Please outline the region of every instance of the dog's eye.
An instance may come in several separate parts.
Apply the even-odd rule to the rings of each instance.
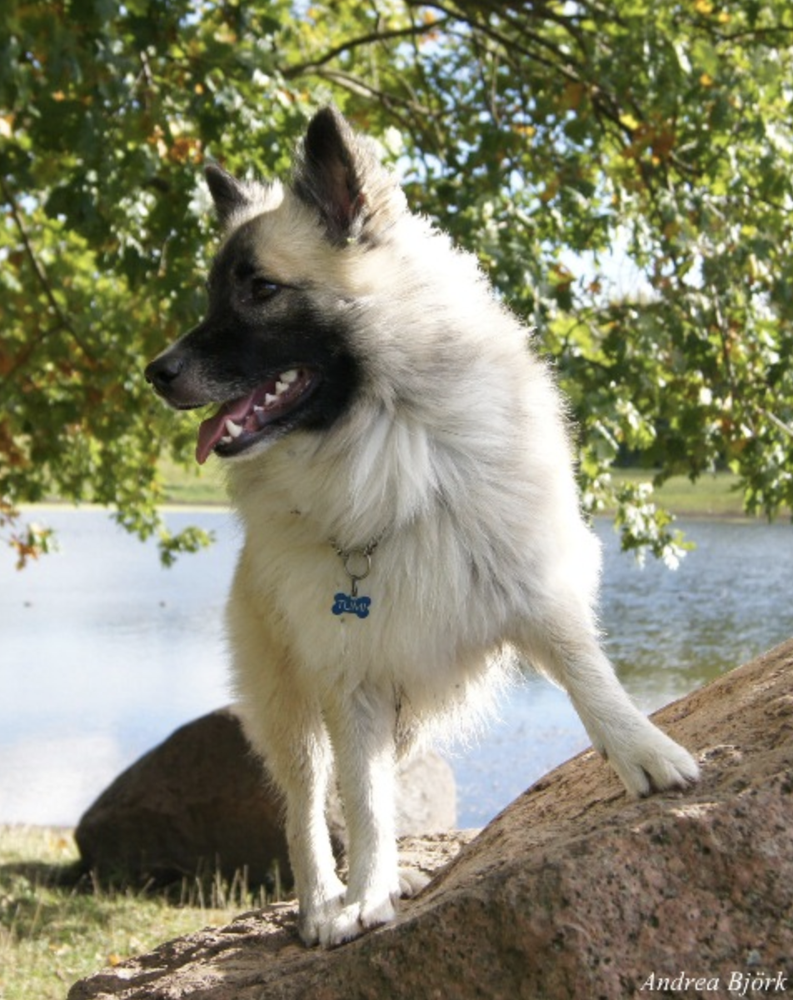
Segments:
[[[251,281],[251,290],[252,298],[257,302],[263,302],[269,300],[281,289],[280,285],[265,277],[254,277]]]

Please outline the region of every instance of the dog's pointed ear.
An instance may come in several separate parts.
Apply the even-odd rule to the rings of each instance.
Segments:
[[[335,108],[327,107],[318,112],[310,122],[301,150],[293,183],[296,194],[305,202],[319,211],[331,240],[336,243],[344,243],[360,235],[367,213],[367,199],[365,191],[366,172],[372,157],[355,135],[343,116]]]
[[[225,226],[233,214],[250,205],[250,198],[246,185],[238,180],[214,162],[208,162],[205,167],[205,175],[215,206],[220,223]]]

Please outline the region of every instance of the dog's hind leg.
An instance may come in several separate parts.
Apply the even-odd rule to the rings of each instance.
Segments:
[[[544,627],[534,623],[521,628],[516,644],[532,664],[567,692],[596,750],[608,759],[630,794],[639,796],[676,787],[685,787],[698,779],[698,767],[691,755],[646,718],[632,702],[618,680],[589,623],[587,615],[568,602],[562,602],[544,617]]]
[[[320,941],[328,947],[356,937],[366,929],[391,921],[395,915],[395,904],[401,893],[398,871],[394,813],[395,809],[395,734],[396,710],[392,692],[363,684],[350,694],[341,694],[323,708],[335,753],[339,783],[347,823],[349,875],[344,907],[320,931]]]

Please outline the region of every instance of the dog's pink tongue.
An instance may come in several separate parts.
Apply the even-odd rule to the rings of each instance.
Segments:
[[[251,409],[253,393],[249,395],[223,404],[214,415],[204,420],[199,426],[196,450],[196,459],[200,465],[204,463],[222,437],[227,436],[226,422],[229,418],[238,423],[242,422]]]

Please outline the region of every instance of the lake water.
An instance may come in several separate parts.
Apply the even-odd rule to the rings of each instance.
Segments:
[[[221,622],[239,538],[230,515],[220,510],[168,513],[172,527],[197,523],[216,532],[218,544],[194,556],[185,556],[170,570],[161,569],[155,549],[128,536],[101,511],[54,509],[34,515],[58,529],[61,551],[17,573],[8,554],[0,561],[0,822],[70,825],[117,774],[180,725],[229,702]],[[653,710],[793,635],[793,530],[789,523],[729,522],[679,522],[697,547],[674,573],[651,561],[641,570],[632,556],[622,554],[609,521],[596,524],[605,549],[601,618],[609,637],[607,646],[625,685],[644,711]],[[564,695],[540,678],[531,679],[503,700],[500,716],[476,745],[457,749],[449,758],[457,777],[460,826],[481,826],[538,777],[588,744],[585,733]]]

